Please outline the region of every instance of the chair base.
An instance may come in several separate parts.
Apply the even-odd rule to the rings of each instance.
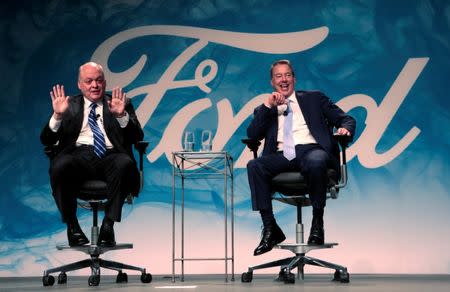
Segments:
[[[305,254],[310,251],[312,250],[319,249],[332,248],[337,245],[339,244],[337,243],[325,243],[322,245],[310,245],[303,243],[282,243],[277,245],[273,248],[284,249],[288,250],[296,254]]]
[[[310,245],[302,243],[294,243],[292,244],[286,243],[284,244],[280,244],[274,247],[276,248],[289,250],[295,253],[295,256],[277,260],[248,268],[248,271],[243,273],[241,277],[241,282],[251,282],[253,277],[253,271],[255,270],[275,267],[280,266],[280,271],[276,280],[281,281],[287,284],[291,284],[295,283],[295,275],[290,272],[296,268],[298,269],[297,279],[304,279],[304,265],[310,265],[317,266],[336,270],[335,271],[333,281],[338,281],[342,283],[348,283],[350,278],[349,274],[346,267],[304,255],[309,251],[316,249],[332,248],[334,246],[338,243],[326,243],[323,245]]]
[[[118,273],[116,280],[117,283],[123,283],[128,281],[128,277],[126,273],[122,272],[122,269],[140,271],[141,273],[141,282],[146,283],[150,283],[152,279],[152,274],[146,273],[146,269],[114,261],[106,260],[101,259],[99,256],[104,253],[112,250],[129,249],[133,248],[133,244],[118,244],[113,247],[103,247],[91,244],[83,246],[71,247],[67,245],[56,246],[58,250],[74,250],[81,251],[91,256],[90,259],[83,260],[49,269],[44,271],[43,280],[43,286],[52,286],[54,282],[54,278],[50,274],[59,272],[58,279],[58,284],[65,284],[67,281],[67,277],[66,272],[77,270],[90,267],[91,269],[91,275],[88,280],[89,286],[98,286],[100,281],[100,268],[103,268],[117,271]]]
[[[57,250],[74,250],[83,252],[89,255],[97,255],[97,256],[109,251],[113,250],[128,249],[132,249],[134,244],[130,243],[125,243],[123,244],[116,244],[115,246],[109,247],[105,247],[92,244],[88,245],[76,246],[72,247],[68,245],[60,245],[56,246]]]

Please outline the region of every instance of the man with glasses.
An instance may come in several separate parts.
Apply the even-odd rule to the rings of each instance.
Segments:
[[[339,154],[338,147],[332,136],[329,126],[335,126],[337,135],[344,135],[353,136],[355,129],[355,120],[344,112],[322,93],[318,91],[295,91],[296,78],[291,63],[287,60],[280,60],[273,63],[270,70],[271,82],[274,91],[263,103],[255,109],[253,118],[247,130],[248,137],[257,140],[264,140],[264,148],[261,157],[249,161],[247,167],[253,210],[260,212],[263,224],[262,240],[254,251],[254,255],[258,255],[268,252],[277,244],[285,240],[285,236],[275,220],[272,208],[270,185],[271,178],[282,172],[295,170],[299,170],[306,179],[308,186],[313,209],[313,216],[308,244],[315,245],[322,245],[324,240],[323,217],[326,199],[327,178],[327,168],[332,167],[338,171],[339,165]]]
[[[143,138],[143,132],[132,105],[127,99],[121,88],[113,88],[111,95],[105,94],[106,82],[102,66],[93,62],[89,62],[79,67],[78,87],[82,94],[66,97],[63,85],[55,85],[50,92],[52,102],[53,114],[43,129],[40,137],[43,145],[57,145],[57,154],[51,159],[49,173],[54,198],[62,217],[62,221],[67,224],[68,241],[70,246],[80,246],[89,242],[79,225],[76,214],[77,208],[77,195],[79,186],[85,179],[95,179],[106,180],[108,187],[108,203],[105,209],[105,215],[100,230],[98,241],[98,245],[110,247],[115,245],[115,239],[113,225],[121,220],[121,212],[125,197],[128,193],[137,194],[139,189],[139,173],[132,152],[132,145]]]

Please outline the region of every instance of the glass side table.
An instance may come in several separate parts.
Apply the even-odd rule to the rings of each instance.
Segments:
[[[181,263],[181,281],[184,281],[184,265],[186,261],[224,261],[225,267],[225,282],[228,282],[228,263],[231,262],[231,281],[234,281],[234,213],[233,158],[225,151],[216,152],[210,151],[191,152],[189,151],[172,152],[172,168],[173,172],[172,179],[172,274],[172,282],[175,282],[175,265],[177,261]],[[185,256],[185,214],[184,210],[185,206],[185,179],[223,179],[224,225],[224,257],[212,257],[190,258]],[[181,190],[181,197],[180,204],[181,209],[180,222],[181,226],[180,230],[180,256],[176,255],[176,228],[177,190]],[[181,185],[178,189],[176,185],[177,181],[181,181]],[[230,223],[231,226],[230,231],[228,226]],[[230,215],[228,219],[228,211]]]

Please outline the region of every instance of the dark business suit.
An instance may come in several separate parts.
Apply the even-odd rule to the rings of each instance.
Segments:
[[[104,158],[98,158],[93,151],[93,146],[81,146],[77,147],[76,142],[83,124],[84,112],[84,99],[82,95],[78,95],[69,98],[69,108],[63,113],[61,125],[56,133],[51,130],[47,122],[41,133],[41,141],[43,145],[57,145],[57,154],[51,160],[49,173],[54,197],[62,216],[63,223],[71,220],[76,213],[76,198],[78,187],[82,181],[88,178],[106,179],[108,185],[109,203],[105,210],[105,216],[114,221],[121,221],[121,211],[125,196],[129,193],[137,194],[139,187],[139,175],[132,151],[132,145],[136,142],[143,139],[143,133],[131,102],[124,107],[129,116],[129,122],[125,128],[121,128],[117,120],[109,110],[107,102],[111,97],[107,95],[103,100],[103,122],[106,133],[114,148],[108,149]]]
[[[345,128],[353,135],[355,130],[355,120],[346,114],[321,92],[317,91],[296,91],[296,97],[306,123],[317,144],[296,145],[296,158],[289,162],[277,148],[278,118],[277,107],[268,108],[263,104],[256,108],[254,112],[254,117],[247,130],[247,134],[249,138],[260,140],[265,139],[262,157],[249,161],[247,168],[252,200],[253,210],[267,210],[272,208],[271,201],[270,179],[279,173],[291,170],[300,170],[307,180],[310,191],[313,208],[321,208],[325,207],[327,178],[326,169],[331,167],[339,171],[339,149],[332,136],[332,127]]]

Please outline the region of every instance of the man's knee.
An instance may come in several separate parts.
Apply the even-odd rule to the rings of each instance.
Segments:
[[[306,159],[308,164],[312,167],[326,167],[328,159],[329,159],[328,155],[325,151],[321,150],[313,150],[312,152],[307,155]]]
[[[250,170],[250,169],[252,170],[256,168],[257,161],[255,160],[257,159],[251,159],[253,160],[249,160],[247,164],[247,169]]]
[[[69,155],[64,155],[54,158],[51,164],[49,172],[52,177],[60,177],[69,174],[73,171],[75,166],[73,158]]]
[[[126,172],[130,170],[135,168],[136,166],[135,162],[128,156],[128,155],[124,154],[122,155],[113,161],[115,168],[121,172]]]
[[[247,173],[250,175],[256,174],[257,173],[261,175],[264,174],[264,168],[262,163],[257,159],[253,159],[247,162]]]

